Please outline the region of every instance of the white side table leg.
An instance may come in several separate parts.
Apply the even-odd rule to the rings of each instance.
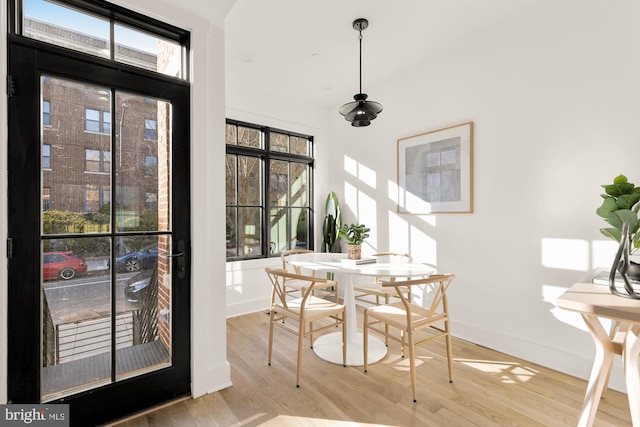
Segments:
[[[632,422],[634,427],[640,427],[640,372],[638,364],[640,357],[640,326],[635,324],[628,332],[625,338],[623,350],[623,360],[626,384],[629,403]]]
[[[596,345],[596,353],[592,370],[587,389],[583,406],[578,424],[579,427],[591,427],[594,421],[601,396],[604,389],[607,385],[608,376],[611,369],[615,354],[614,346],[599,320],[596,316],[581,314],[590,331]]]

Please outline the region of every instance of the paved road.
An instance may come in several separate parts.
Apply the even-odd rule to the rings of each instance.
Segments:
[[[111,311],[111,305],[110,278],[107,270],[101,269],[104,271],[94,270],[87,274],[70,280],[63,280],[45,281],[44,288],[47,300],[54,324],[70,322],[86,318],[108,315]],[[138,307],[134,304],[127,302],[124,296],[124,288],[126,281],[137,273],[120,273],[117,277],[115,290],[116,312],[127,311]]]

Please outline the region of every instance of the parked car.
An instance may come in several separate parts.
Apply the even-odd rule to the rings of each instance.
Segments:
[[[86,273],[87,269],[87,264],[85,259],[74,256],[72,252],[68,251],[69,252],[43,252],[43,280],[50,280],[59,278],[65,280],[73,279],[77,275]]]
[[[150,269],[142,271],[128,279],[124,288],[125,297],[127,301],[136,303],[142,301],[149,289],[149,285],[152,279],[153,278],[158,276],[154,274],[157,269]]]
[[[142,269],[146,269],[154,267],[157,265],[157,259],[158,255],[157,244],[153,244],[145,247],[138,251],[128,253],[116,258],[116,267],[118,271],[133,272],[139,271]]]

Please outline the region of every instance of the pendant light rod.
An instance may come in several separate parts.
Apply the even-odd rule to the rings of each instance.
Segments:
[[[362,31],[368,27],[368,19],[360,18],[353,21],[353,28],[359,32],[359,92],[354,97],[354,101],[343,105],[339,110],[339,113],[344,116],[347,121],[351,122],[351,126],[360,127],[368,126],[372,120],[376,118],[383,108],[381,104],[375,101],[367,100],[368,96],[362,92]]]
[[[362,31],[368,28],[368,20],[364,18],[358,18],[353,23],[353,28],[360,33],[358,37],[359,41],[359,93],[362,93],[362,39],[363,39],[362,35]]]

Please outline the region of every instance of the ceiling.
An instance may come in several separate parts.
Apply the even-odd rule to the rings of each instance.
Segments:
[[[362,88],[375,101],[375,88],[401,77],[402,72],[419,64],[427,64],[480,36],[502,21],[525,21],[529,15],[552,5],[554,0],[400,0],[237,0],[225,22],[226,66],[227,86],[236,84],[266,90],[284,98],[301,99],[321,105],[337,107],[352,100],[353,95],[358,93],[358,33],[351,25],[356,18],[369,19],[369,28],[363,31]]]

